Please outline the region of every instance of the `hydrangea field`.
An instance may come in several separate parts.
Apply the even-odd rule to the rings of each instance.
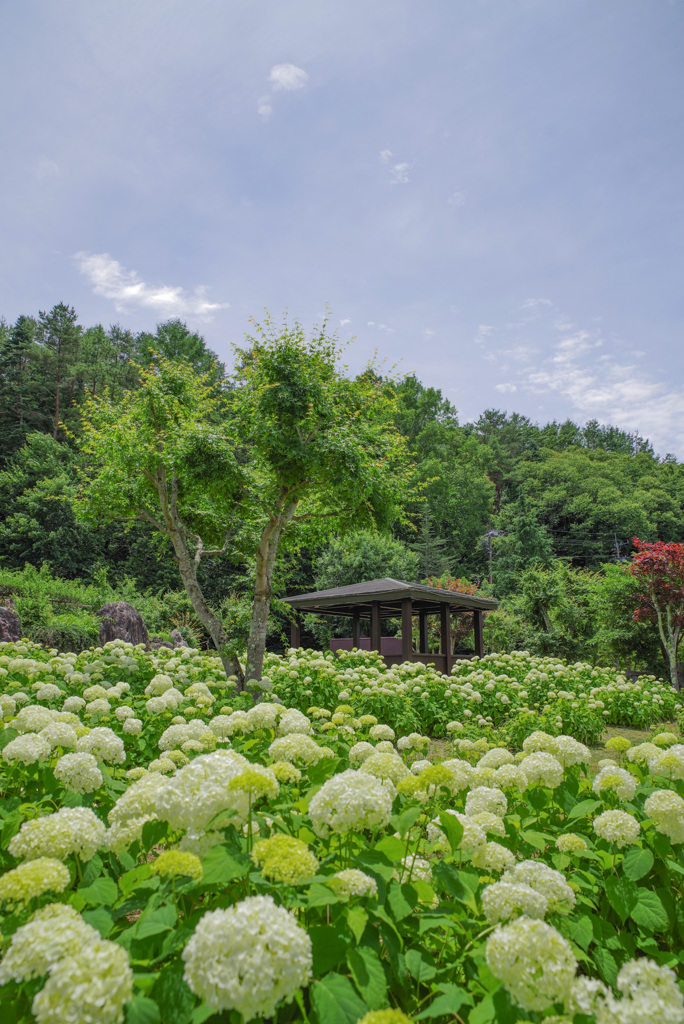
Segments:
[[[337,659],[306,650],[268,657],[262,700],[238,694],[216,658],[188,649],[147,651],[118,642],[75,656],[20,643],[0,645],[1,754],[0,845],[0,1021],[78,1024],[191,1024],[258,1021],[358,1024],[545,1022],[549,1024],[683,1024],[684,1002],[680,985],[684,944],[684,745],[665,723],[682,711],[673,692],[650,676],[633,684],[615,672],[517,653],[458,663],[449,679],[416,664],[388,671],[376,655],[352,652]],[[609,740],[610,756],[589,772],[589,747],[609,723],[651,728],[650,741]],[[431,738],[443,738],[436,758]]]

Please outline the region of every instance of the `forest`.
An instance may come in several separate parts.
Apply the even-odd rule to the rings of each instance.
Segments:
[[[518,413],[488,408],[472,423],[460,423],[458,412],[438,389],[427,387],[413,374],[390,379],[372,366],[354,382],[339,380],[338,410],[372,399],[382,407],[361,447],[374,431],[397,457],[393,485],[366,482],[373,503],[334,480],[325,500],[341,503],[349,512],[345,517],[311,509],[274,554],[267,646],[281,650],[288,622],[278,597],[383,576],[433,581],[495,595],[502,605],[485,623],[488,647],[499,652],[515,649],[668,674],[663,650],[651,623],[633,621],[635,582],[623,569],[634,552],[633,540],[679,542],[684,534],[684,468],[674,455],[658,456],[647,439],[595,421],[535,423]],[[232,421],[246,439],[253,428],[235,395],[243,395],[235,370],[225,367],[201,336],[177,319],[136,335],[122,326],[82,325],[74,308],[61,302],[50,310],[0,324],[0,596],[13,600],[30,639],[76,650],[97,640],[97,604],[117,596],[131,601],[161,636],[175,625],[205,644],[210,631],[190,602],[168,537],[156,529],[151,516],[110,515],[101,507],[84,516],[79,497],[92,486],[93,447],[84,435],[84,423],[102,398],[113,411],[139,393],[145,378],[160,362],[181,368],[188,389],[199,379],[217,395],[208,420]],[[198,560],[197,577],[203,593],[239,647],[248,641],[259,559],[256,545],[243,535],[260,528],[244,515],[242,535]],[[313,645],[327,645],[327,627],[311,623],[305,638]],[[249,345],[234,351],[246,382],[250,367]],[[224,480],[230,478],[245,497],[235,466],[221,463]],[[243,446],[237,463],[249,461],[248,444],[265,445],[258,431]],[[333,352],[321,342],[319,365]],[[298,372],[294,362],[277,373]],[[269,449],[272,466],[282,456]],[[351,454],[336,452],[342,466]]]

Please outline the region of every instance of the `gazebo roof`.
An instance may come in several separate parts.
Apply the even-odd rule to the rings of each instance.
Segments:
[[[383,578],[313,593],[295,595],[283,599],[298,611],[317,614],[350,616],[357,612],[370,616],[373,603],[379,602],[381,617],[394,617],[400,612],[402,601],[408,597],[412,600],[414,614],[423,611],[437,613],[441,605],[448,604],[453,611],[494,610],[499,606],[496,600],[420,584],[416,584],[390,578]]]

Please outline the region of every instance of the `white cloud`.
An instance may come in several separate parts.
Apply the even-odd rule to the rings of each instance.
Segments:
[[[305,70],[291,63],[282,63],[272,67],[269,75],[269,79],[275,91],[282,90],[291,91],[301,89],[307,84],[309,76]]]
[[[258,114],[266,119],[269,118],[273,110],[270,95],[266,95],[261,97],[258,102]]]
[[[210,302],[206,295],[206,286],[199,286],[190,294],[179,286],[151,285],[142,280],[134,270],[127,270],[107,253],[93,254],[79,252],[74,255],[81,272],[90,282],[95,293],[113,301],[117,311],[123,312],[133,307],[151,309],[159,315],[168,317],[192,314],[205,319],[218,309],[228,307],[227,303]]]
[[[343,327],[351,323],[353,321],[349,318],[343,318],[340,322],[340,326]]]
[[[401,184],[408,183],[410,180],[408,173],[410,165],[405,162],[395,164],[391,169],[390,176],[390,184]]]
[[[53,160],[44,158],[39,160],[35,166],[34,171],[35,176],[40,182],[58,177],[60,173],[60,169],[58,164]]]
[[[496,390],[502,393],[509,393],[517,391],[517,387],[515,384],[508,382],[494,386]]]
[[[464,192],[460,191],[454,191],[451,195],[447,200],[447,205],[451,207],[460,207],[464,205],[466,201],[466,196]]]
[[[380,158],[385,164],[391,157],[393,155],[391,149],[385,149],[380,152]]]

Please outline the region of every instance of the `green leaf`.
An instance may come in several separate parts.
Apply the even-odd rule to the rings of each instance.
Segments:
[[[412,913],[418,902],[416,890],[410,884],[405,884],[400,886],[398,882],[393,881],[388,888],[387,899],[388,904],[396,921],[401,921]]]
[[[383,967],[376,952],[368,947],[361,946],[357,949],[350,949],[347,955],[347,960],[354,982],[362,997],[372,1010],[380,1009],[387,1004],[387,982]]]
[[[399,815],[396,822],[396,829],[403,838],[409,832],[422,813],[422,807],[418,806],[410,807]]]
[[[103,867],[103,862],[101,858],[97,853],[85,864],[83,872],[82,885],[87,886],[91,885],[101,874]]]
[[[146,996],[136,995],[126,1006],[126,1011],[125,1020],[126,1024],[159,1024],[160,1020],[160,1012],[156,1002]]]
[[[426,951],[415,949],[408,950],[405,954],[405,960],[407,969],[416,982],[421,981],[428,981],[435,976],[437,972],[431,957]]]
[[[338,927],[322,925],[309,928],[309,936],[312,942],[313,962],[313,975],[320,976],[326,974],[334,968],[346,955],[350,940],[343,930]]]
[[[598,945],[593,952],[593,957],[600,973],[601,979],[610,986],[614,988],[617,978],[618,969],[615,958],[610,951]]]
[[[488,1024],[495,1021],[495,1009],[492,995],[488,993],[482,1001],[475,1006],[468,1016],[468,1024]]]
[[[601,805],[599,801],[591,799],[587,799],[577,803],[568,814],[569,819],[575,819],[591,815]]]
[[[640,927],[650,933],[661,931],[666,931],[669,927],[669,919],[662,902],[656,893],[644,887],[639,887],[637,891],[638,895],[638,902],[631,912],[630,916]]]
[[[443,862],[437,862],[433,869],[433,882],[447,892],[448,895],[469,906],[474,906],[472,892],[466,886],[464,882],[463,872],[459,871],[454,865]]]
[[[147,851],[151,850],[154,845],[160,843],[168,834],[168,822],[153,820],[145,823],[142,830],[142,846]]]
[[[388,882],[392,878],[394,871],[394,866],[384,853],[374,850],[366,850],[356,855],[353,859],[354,865],[374,876],[379,876],[384,882]]]
[[[318,1024],[355,1024],[368,1012],[369,1008],[357,993],[349,979],[339,974],[328,974],[319,981],[313,983],[310,989],[312,1006],[317,1018]]]
[[[307,897],[307,906],[311,908],[330,905],[340,902],[338,896],[334,894],[332,890],[325,885],[320,883],[312,883],[308,890]]]
[[[338,768],[342,763],[341,759],[335,758],[321,758],[318,762],[307,769],[307,776],[313,785],[320,785],[329,779],[336,773]]]
[[[439,812],[439,819],[449,842],[452,852],[457,852],[463,836],[464,829],[460,821],[453,815],[443,812]]]
[[[610,904],[624,923],[638,903],[638,892],[636,883],[626,877],[610,875],[605,880],[605,888],[607,897]]]
[[[513,1004],[505,987],[503,985],[493,993],[492,998],[496,1014],[496,1018],[497,1024],[514,1024],[518,1019],[518,1013]]]
[[[375,845],[374,849],[379,852],[385,855],[392,864],[395,864],[401,860],[406,852],[406,844],[400,840],[393,836],[387,836]]]
[[[202,887],[213,887],[223,885],[247,874],[252,866],[249,857],[244,857],[239,860],[234,857],[221,845],[216,845],[208,851],[202,862],[203,875],[201,883]]]
[[[167,931],[173,928],[176,923],[178,915],[175,907],[171,904],[165,904],[149,913],[144,913],[138,920],[134,928],[134,937],[138,940]]]
[[[111,931],[114,925],[114,917],[103,907],[101,906],[91,910],[85,910],[82,914],[83,919],[100,933],[102,938],[106,938]]]
[[[443,984],[438,986],[441,993],[426,1010],[416,1016],[415,1020],[445,1016],[453,1017],[458,1014],[463,1005],[473,1006],[472,998],[464,989],[452,984]]]
[[[622,869],[625,875],[634,881],[636,881],[648,874],[653,866],[654,860],[652,852],[648,848],[642,849],[634,846],[629,849],[622,862]]]
[[[78,892],[85,899],[87,903],[94,905],[112,905],[116,902],[118,895],[118,889],[116,884],[110,877],[104,876],[95,880],[91,885],[79,888]]]
[[[353,906],[346,909],[346,917],[347,923],[358,944],[360,942],[366,927],[368,920],[368,914],[361,906]]]
[[[586,951],[593,940],[593,928],[591,918],[586,915],[577,918],[571,917],[563,918],[559,923],[559,929],[564,936],[571,939],[582,949]]]
[[[184,968],[182,963],[174,963],[163,969],[152,990],[151,996],[156,1002],[160,1011],[163,1024],[189,1024],[195,1003],[195,997],[182,977]]]
[[[542,852],[554,841],[551,838],[541,833],[531,830],[521,831],[520,836],[525,842]]]

